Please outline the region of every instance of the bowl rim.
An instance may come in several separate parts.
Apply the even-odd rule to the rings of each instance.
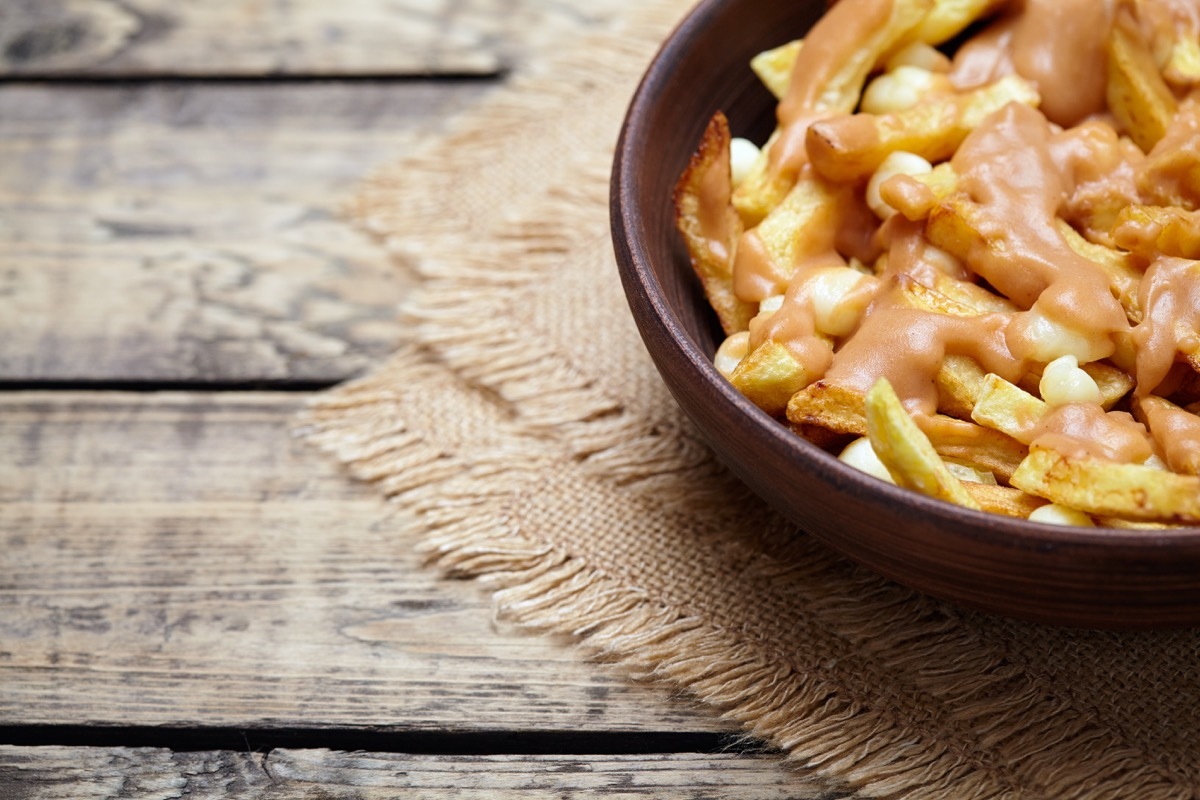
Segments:
[[[627,294],[637,293],[639,299],[653,309],[652,323],[673,347],[673,355],[686,365],[689,377],[706,385],[717,396],[753,421],[767,445],[800,467],[815,470],[826,483],[835,484],[858,497],[881,498],[904,516],[931,516],[948,525],[971,523],[957,528],[955,535],[1003,548],[1034,549],[1066,547],[1096,549],[1145,548],[1190,549],[1200,547],[1200,526],[1142,530],[1052,525],[965,508],[884,482],[846,464],[791,431],[746,399],[724,378],[686,332],[678,315],[669,305],[651,264],[644,223],[636,197],[642,174],[636,167],[648,141],[646,126],[656,97],[675,74],[675,64],[696,32],[703,29],[729,0],[702,0],[674,27],[648,66],[630,102],[620,129],[610,180],[610,223],[620,276]]]

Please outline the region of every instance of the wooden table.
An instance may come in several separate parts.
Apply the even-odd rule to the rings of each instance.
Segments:
[[[380,246],[339,219],[338,209],[361,177],[479,102],[559,30],[607,23],[618,4],[506,0],[209,0],[3,0],[0,17],[0,542],[0,798],[333,797],[500,797],[574,797],[595,792],[632,797],[819,798],[834,793],[737,739],[735,728],[661,690],[635,685],[562,643],[525,635],[496,624],[478,587],[438,579],[414,556],[410,521],[289,433],[295,413],[313,393],[358,374],[385,357],[403,336],[394,311],[410,285]]]

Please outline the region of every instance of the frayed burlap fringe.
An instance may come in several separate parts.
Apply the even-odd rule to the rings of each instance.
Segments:
[[[842,561],[780,522],[720,468],[662,390],[629,328],[602,322],[607,349],[581,340],[578,316],[590,303],[623,315],[608,252],[606,215],[607,170],[621,112],[643,65],[683,5],[662,1],[631,12],[623,27],[583,38],[494,96],[443,140],[370,180],[350,210],[417,270],[422,285],[404,311],[413,340],[377,372],[319,398],[301,420],[305,435],[416,515],[430,561],[451,574],[476,577],[493,589],[498,614],[531,629],[567,634],[636,677],[684,690],[836,784],[881,797],[1022,798],[1181,798],[1198,796],[1200,720],[1189,704],[1200,699],[1195,662],[1200,640],[1188,633],[1142,636],[1056,631],[965,613],[916,595]],[[1109,670],[1106,656],[1135,652]],[[561,291],[562,315],[544,295]]]

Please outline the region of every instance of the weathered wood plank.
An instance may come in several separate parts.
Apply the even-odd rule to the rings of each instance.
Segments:
[[[417,791],[422,798],[534,799],[594,796],[680,800],[721,797],[755,800],[828,800],[848,797],[784,767],[776,758],[735,753],[616,756],[417,756],[404,754],[275,749],[265,754],[227,751],[178,753],[157,749],[0,746],[0,796],[17,800],[113,800],[187,797],[193,800],[248,797],[285,800],[333,797],[372,800],[397,797],[397,791]]]
[[[178,2],[166,0],[6,0],[0,7],[0,75],[51,75],[80,74],[109,76],[164,75],[418,75],[440,73],[494,75],[503,68],[513,0],[340,0],[290,0],[286,2]]]
[[[731,727],[664,693],[631,684],[560,644],[496,627],[481,593],[472,584],[442,581],[420,565],[407,521],[370,489],[351,482],[322,456],[287,436],[289,420],[303,398],[272,393],[155,394],[25,392],[0,394],[0,641],[0,724],[68,724],[260,727],[362,727],[411,730],[728,731]]]
[[[0,381],[336,381],[357,373],[395,348],[400,332],[395,310],[409,285],[391,258],[371,239],[340,219],[339,206],[368,171],[397,157],[488,91],[484,84],[440,83],[153,85],[136,87],[0,85],[0,322]]]
[[[210,0],[185,3],[174,0],[6,0],[0,6],[0,77],[60,77],[115,78],[303,76],[312,77],[413,77],[434,75],[493,76],[529,60],[532,55],[580,30],[602,26],[628,9],[627,0],[590,0],[586,3],[548,2],[544,0],[289,0]]]

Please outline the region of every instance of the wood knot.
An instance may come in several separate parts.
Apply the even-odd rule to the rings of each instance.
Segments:
[[[59,24],[51,24],[22,32],[8,42],[4,49],[4,59],[13,64],[21,64],[46,58],[73,50],[87,37],[87,27],[82,22],[69,20]]]

